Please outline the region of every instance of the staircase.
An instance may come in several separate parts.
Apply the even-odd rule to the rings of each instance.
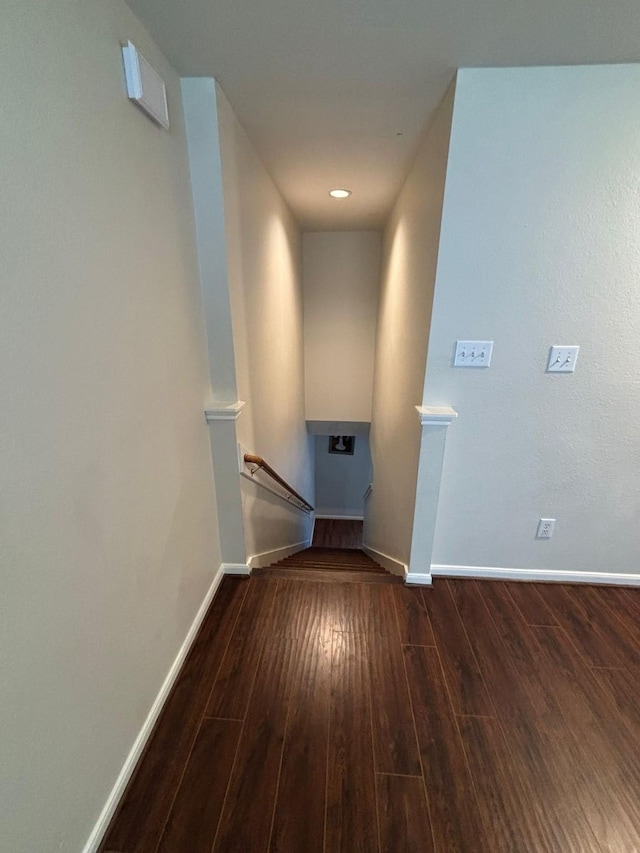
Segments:
[[[389,573],[360,549],[318,547],[310,547],[277,562],[268,567],[253,569],[252,577],[279,577],[300,580],[334,582],[402,584],[403,579]]]

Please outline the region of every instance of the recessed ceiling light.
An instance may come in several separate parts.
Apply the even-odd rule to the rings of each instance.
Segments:
[[[329,191],[329,195],[334,198],[340,199],[344,199],[348,198],[351,194],[351,190],[340,188],[336,188],[338,189],[333,189]]]

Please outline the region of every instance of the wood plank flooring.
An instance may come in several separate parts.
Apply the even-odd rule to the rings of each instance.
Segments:
[[[318,519],[315,522],[313,541],[313,547],[352,549],[358,549],[362,547],[363,520],[329,519]]]
[[[439,580],[425,590],[372,582],[320,582],[301,571],[302,577],[262,574],[249,579],[225,578],[100,850],[109,853],[414,853],[639,853],[640,845],[640,589]]]

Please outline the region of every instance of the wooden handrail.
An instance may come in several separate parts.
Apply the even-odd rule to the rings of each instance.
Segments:
[[[245,463],[258,466],[255,470],[261,469],[265,471],[270,477],[287,491],[289,495],[294,497],[309,511],[314,511],[314,507],[307,501],[296,491],[261,457],[253,454],[245,453],[244,458]]]

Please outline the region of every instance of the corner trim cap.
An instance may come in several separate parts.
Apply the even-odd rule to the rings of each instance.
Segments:
[[[437,407],[433,406],[415,406],[422,426],[449,426],[454,419],[458,417],[458,413],[452,408],[448,406]]]
[[[207,422],[223,420],[237,420],[237,419],[245,406],[245,402],[239,400],[234,403],[215,402],[209,407],[205,409],[205,414]]]
[[[414,573],[408,572],[405,578],[405,585],[428,586],[432,586],[432,575],[429,573]]]
[[[249,565],[245,563],[222,563],[222,570],[225,575],[248,576],[251,574],[251,569]]]

